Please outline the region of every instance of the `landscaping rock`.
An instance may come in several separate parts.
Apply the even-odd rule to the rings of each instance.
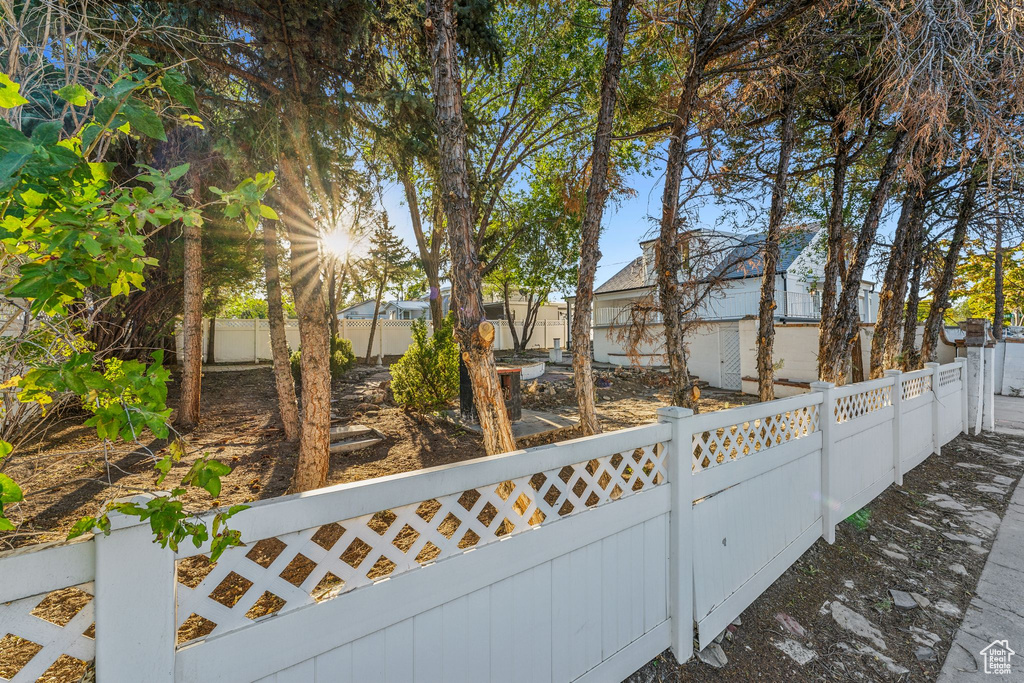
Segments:
[[[699,660],[715,668],[722,668],[728,663],[728,659],[724,651],[720,645],[716,643],[712,643],[696,654]]]
[[[783,612],[779,612],[775,616],[776,621],[780,624],[785,631],[800,638],[806,638],[806,631],[798,621],[791,616]]]
[[[860,614],[848,608],[839,601],[833,601],[830,606],[833,618],[840,627],[870,641],[883,650],[888,649],[878,628]]]
[[[792,639],[787,639],[783,641],[773,641],[773,645],[801,666],[805,665],[814,659],[817,655],[814,651],[807,648],[800,643]]]
[[[910,593],[901,590],[891,589],[890,588],[889,593],[892,598],[894,606],[898,609],[905,610],[909,610],[917,608],[918,604]]]
[[[959,618],[961,615],[961,611],[957,606],[946,600],[940,600],[933,605],[937,611],[948,616]]]
[[[969,576],[968,572],[962,564],[958,563],[950,564],[948,568],[953,572],[959,575],[964,576]]]
[[[910,560],[907,555],[885,548],[884,547],[881,551],[884,555],[890,559],[901,562],[906,562]]]
[[[742,621],[740,616],[737,616],[731,623],[732,625],[737,627],[742,626]]]
[[[926,662],[937,661],[937,656],[935,652],[932,648],[920,646],[915,649],[915,656],[918,661]]]
[[[911,592],[910,594],[913,599],[917,604],[920,608],[926,608],[931,605],[931,601],[927,598],[920,594],[915,592]]]
[[[943,532],[943,536],[950,540],[960,542],[967,543],[971,545],[980,546],[982,543],[982,539],[977,536],[970,534],[961,534],[957,533]]]

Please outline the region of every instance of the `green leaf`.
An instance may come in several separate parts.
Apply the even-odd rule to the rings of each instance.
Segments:
[[[95,95],[83,86],[74,82],[65,86],[53,92],[59,97],[73,106],[86,106],[88,102],[95,99]]]
[[[259,211],[260,215],[264,218],[272,220],[279,220],[279,216],[273,208],[265,204],[261,204]]]
[[[28,103],[27,99],[20,95],[20,84],[14,83],[6,73],[0,72],[0,107],[7,108],[13,108]]]
[[[96,517],[83,517],[75,523],[67,535],[67,539],[69,540],[90,532],[97,524]]]
[[[186,163],[172,168],[163,175],[167,180],[172,182],[180,178],[187,173],[190,167],[190,164]]]
[[[63,121],[48,121],[37,125],[33,130],[31,136],[31,140],[33,143],[47,146],[55,144],[59,139],[63,126]]]
[[[136,62],[144,66],[155,66],[156,62],[149,58],[139,54],[135,53],[130,53],[128,56]]]
[[[198,112],[198,106],[194,91],[192,87],[186,83],[184,76],[175,71],[169,71],[161,78],[160,85],[171,98],[195,112]]]
[[[19,485],[12,480],[9,476],[0,473],[0,508],[4,504],[23,501],[23,492]]]
[[[151,138],[162,141],[166,141],[166,134],[162,123],[158,115],[149,107],[137,99],[131,98],[124,105],[121,110],[134,130]]]

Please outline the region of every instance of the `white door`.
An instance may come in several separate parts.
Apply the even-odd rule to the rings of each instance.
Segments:
[[[741,389],[740,336],[737,323],[731,324],[720,325],[719,334],[721,369],[721,388],[738,391]]]

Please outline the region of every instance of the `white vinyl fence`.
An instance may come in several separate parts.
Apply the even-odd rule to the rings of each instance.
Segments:
[[[838,388],[819,382],[809,394],[699,416],[681,408],[662,408],[658,423],[456,464],[257,502],[232,520],[249,545],[228,550],[212,567],[200,556],[209,549],[184,547],[176,554],[152,543],[148,527],[119,517],[109,537],[0,555],[0,631],[42,646],[12,680],[33,682],[63,655],[96,663],[99,681],[525,681],[620,681],[669,646],[681,661],[691,657],[695,632],[703,648],[821,536],[833,543],[838,524],[967,427],[964,361]],[[36,608],[69,587],[82,607],[68,622],[51,623]]]
[[[264,319],[216,319],[214,360],[218,363],[253,363],[272,360],[269,335],[269,322]],[[414,321],[383,319],[377,321],[372,355],[403,355],[411,342],[411,328]],[[537,321],[528,345],[529,349],[552,349],[557,339],[562,349],[566,346],[568,332],[566,320]],[[338,326],[340,336],[350,340],[357,357],[362,358],[366,354],[372,320],[360,320],[341,319]],[[514,344],[507,320],[493,321],[496,331],[494,346],[495,351],[513,350]],[[285,320],[286,336],[290,350],[294,351],[300,344],[297,320]],[[204,362],[210,362],[207,357],[209,321],[204,319],[202,349]],[[183,340],[180,324],[175,330],[179,363],[183,361]],[[433,328],[428,320],[428,331]],[[521,326],[517,325],[517,333],[521,331]]]

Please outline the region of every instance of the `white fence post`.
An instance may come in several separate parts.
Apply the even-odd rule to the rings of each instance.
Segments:
[[[141,681],[167,683],[173,682],[176,639],[175,618],[175,588],[176,576],[173,552],[153,542],[153,534],[148,523],[117,512],[110,512],[111,530],[110,536],[98,535],[95,540],[96,556],[95,591],[96,663],[97,679],[103,681]],[[153,496],[143,495],[130,499],[142,503]]]
[[[810,383],[810,391],[820,391],[823,396],[819,414],[819,429],[822,435],[821,478],[820,490],[822,517],[822,535],[829,544],[835,543],[835,528],[838,521],[835,517],[839,507],[834,500],[833,475],[831,461],[833,446],[831,433],[835,418],[835,400],[833,396],[834,383],[817,381]]]
[[[956,361],[960,367],[960,373],[961,389],[960,393],[962,417],[962,432],[965,436],[969,434],[968,421],[968,402],[967,379],[967,357],[956,358]]]
[[[932,430],[933,454],[939,455],[941,450],[941,426],[940,428],[941,405],[939,401],[939,390],[940,376],[939,372],[940,364],[933,362],[924,363],[924,367],[931,369],[932,373],[931,381],[932,385],[933,398],[931,414]]]
[[[901,446],[902,438],[902,382],[900,370],[895,369],[885,371],[885,376],[892,377],[894,381],[891,397],[892,405],[894,409],[893,426],[893,448],[894,470],[894,482],[899,486],[903,486],[902,450]]]
[[[671,621],[671,648],[678,662],[686,662],[693,654],[693,590],[692,469],[692,432],[687,426],[688,420],[693,414],[692,410],[675,406],[661,407],[657,412],[659,421],[672,424],[672,438],[668,445],[668,470],[672,499],[669,530],[669,614]]]

